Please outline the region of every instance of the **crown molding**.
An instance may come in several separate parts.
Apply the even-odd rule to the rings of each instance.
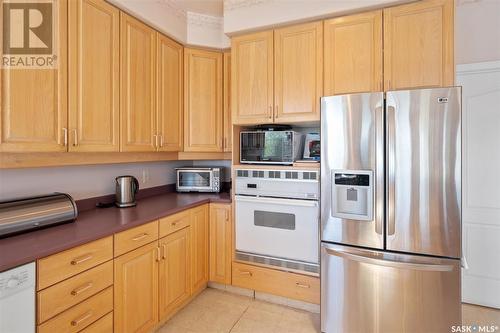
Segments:
[[[223,17],[220,17],[203,14],[199,13],[191,12],[187,12],[187,21],[188,25],[193,25],[210,28],[213,29],[222,29],[223,27]]]
[[[268,2],[273,2],[276,0],[224,0],[224,12],[244,8],[255,6],[265,2],[270,3]]]
[[[456,3],[456,7],[461,6],[473,3],[477,3],[481,1],[482,0],[457,0]]]

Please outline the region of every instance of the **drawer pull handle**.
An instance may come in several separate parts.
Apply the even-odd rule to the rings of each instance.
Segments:
[[[77,265],[85,262],[93,258],[94,257],[90,254],[87,254],[76,258],[71,261],[71,265]]]
[[[166,244],[162,244],[162,248],[163,252],[162,259],[166,259],[167,252],[167,248]]]
[[[301,288],[305,288],[309,289],[310,287],[310,285],[299,283],[301,282],[296,282],[296,286]]]
[[[88,312],[81,316],[80,318],[72,320],[71,323],[72,326],[77,326],[81,323],[88,319],[93,315],[92,311],[88,311]]]
[[[252,276],[253,276],[252,272],[248,271],[240,271],[240,274],[243,275],[247,275],[251,277]]]
[[[143,233],[139,235],[138,235],[131,239],[134,241],[138,241],[142,239],[143,239],[148,236],[148,233]]]
[[[85,291],[91,288],[92,288],[93,285],[92,282],[91,282],[86,283],[86,284],[71,291],[71,295],[76,296]]]
[[[177,224],[177,222],[173,222],[172,221],[171,226],[176,226]]]

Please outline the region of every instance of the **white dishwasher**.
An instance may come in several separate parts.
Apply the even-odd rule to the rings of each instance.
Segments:
[[[35,263],[33,262],[0,273],[0,333],[35,333]]]

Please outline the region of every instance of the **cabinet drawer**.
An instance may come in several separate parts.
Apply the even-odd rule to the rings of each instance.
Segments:
[[[114,235],[114,256],[116,257],[154,241],[158,240],[158,220],[150,223],[134,228],[124,231]]]
[[[38,260],[37,266],[38,280],[38,291],[56,283],[109,260],[113,258],[113,241],[111,236],[64,251],[42,259]]]
[[[160,238],[164,237],[168,235],[189,225],[190,223],[190,210],[186,210],[179,213],[160,219],[160,228],[159,226],[160,234]]]
[[[293,273],[255,266],[234,262],[233,261],[232,276],[233,285],[254,290],[299,300],[311,303],[319,304],[320,300],[320,283],[319,278]]]
[[[80,332],[81,333],[113,333],[113,312],[111,312],[106,315],[95,322]]]
[[[106,314],[113,310],[113,287],[109,287],[98,294],[71,308],[46,322],[38,327],[38,333],[48,333],[59,332],[70,333],[79,332]]]
[[[42,323],[74,305],[77,304],[113,284],[113,261],[107,262],[43,290],[37,293],[38,307],[38,323]]]

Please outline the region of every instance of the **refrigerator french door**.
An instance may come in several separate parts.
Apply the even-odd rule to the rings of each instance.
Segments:
[[[323,332],[449,332],[452,325],[461,325],[460,302],[461,207],[461,124],[460,87],[449,88],[425,89],[335,96],[322,98],[321,133],[322,156],[321,175],[321,268],[322,280],[321,319]]]

